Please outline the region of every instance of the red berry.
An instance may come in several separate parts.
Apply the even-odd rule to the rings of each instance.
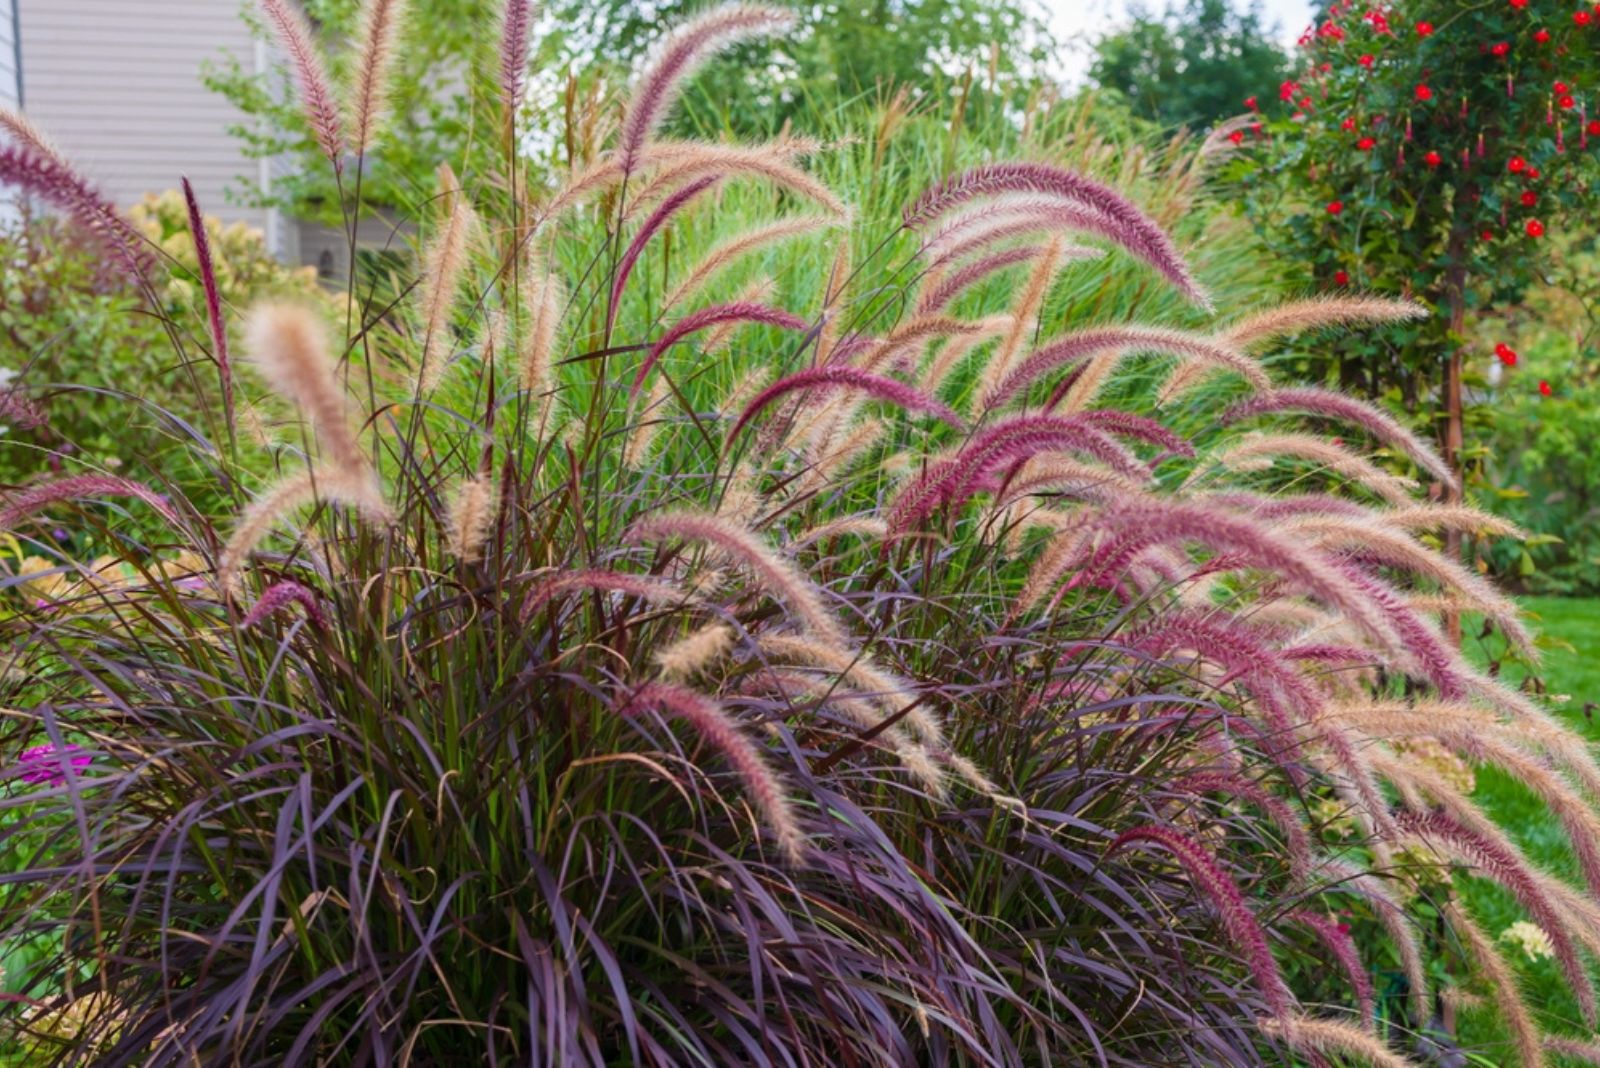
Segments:
[[[1528,222],[1526,226],[1526,231],[1529,236],[1533,238],[1541,238],[1545,233],[1545,228],[1541,221],[1534,219]]]
[[[1327,204],[1327,212],[1331,215],[1340,215],[1344,209],[1343,201],[1335,200]]]
[[[1481,239],[1486,242],[1494,240],[1494,235],[1493,231],[1487,229],[1481,232]]]
[[[1515,351],[1508,349],[1498,355],[1504,365],[1508,367],[1515,367],[1518,361],[1518,355]]]
[[[1509,53],[1510,49],[1509,43],[1501,41],[1496,43],[1490,48],[1490,52],[1497,57],[1504,57]]]
[[[1434,28],[1430,22],[1425,21],[1421,21],[1416,24],[1415,30],[1418,36],[1427,37],[1433,33]]]
[[[1442,159],[1439,153],[1435,151],[1429,151],[1424,157],[1424,164],[1430,168],[1436,168],[1441,164]]]
[[[1518,10],[1524,9],[1526,7],[1528,0],[1509,0],[1511,7]]]
[[[1547,380],[1541,380],[1538,387],[1541,395],[1548,397],[1552,395],[1552,389]]]
[[[1243,105],[1249,110],[1253,111],[1257,110],[1258,104],[1257,97],[1252,95],[1252,96],[1246,98]]]
[[[1581,10],[1574,13],[1573,18],[1574,22],[1580,26],[1588,26],[1592,20],[1592,14],[1587,11]]]
[[[1375,57],[1371,54],[1363,54],[1358,61],[1361,66],[1369,69],[1373,67],[1375,62]]]
[[[1569,87],[1564,81],[1556,81],[1553,86],[1553,91],[1557,94],[1564,94],[1569,91]]]
[[[1587,128],[1589,135],[1593,136],[1600,137],[1600,119],[1596,119],[1589,122]]]
[[[1334,280],[1337,285],[1342,287],[1348,285],[1350,278],[1348,273],[1343,270],[1337,270],[1334,275]]]
[[[1558,102],[1561,108],[1569,110],[1576,106],[1575,98],[1571,95],[1564,95],[1560,97]]]
[[[1541,28],[1535,32],[1534,37],[1535,41],[1541,44],[1548,43],[1551,35],[1548,30]]]
[[[1244,139],[1243,131],[1239,130],[1235,130],[1230,133],[1228,138],[1233,144],[1238,145],[1242,143]]]
[[[1417,100],[1425,102],[1431,100],[1433,96],[1433,92],[1430,87],[1424,84],[1419,84],[1415,90],[1415,95]]]
[[[1526,177],[1530,180],[1536,180],[1542,175],[1538,168],[1529,167],[1526,172]]]
[[[1525,207],[1531,208],[1535,206],[1537,202],[1537,195],[1530,190],[1522,193],[1520,197],[1521,204]]]
[[[1362,151],[1371,151],[1376,145],[1375,139],[1368,137],[1364,137],[1357,142],[1357,148]]]
[[[1343,120],[1341,126],[1343,130],[1351,132],[1355,131],[1357,127],[1357,121],[1352,117],[1348,117]]]
[[[1525,160],[1518,156],[1514,156],[1509,159],[1507,166],[1510,173],[1522,173],[1527,167]]]

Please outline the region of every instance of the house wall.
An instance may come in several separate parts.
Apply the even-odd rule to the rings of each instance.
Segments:
[[[19,4],[25,112],[119,205],[133,204],[146,193],[177,187],[181,175],[189,177],[204,211],[228,221],[242,219],[267,231],[276,251],[283,252],[285,228],[265,210],[230,203],[224,190],[263,180],[262,163],[246,158],[226,128],[243,120],[242,114],[201,84],[201,65],[232,53],[249,69],[260,69],[266,54],[252,39],[235,0],[0,0],[0,5]]]
[[[0,0],[0,107],[15,109],[20,106],[20,88],[17,76],[17,45],[15,0]],[[0,228],[16,219],[16,207],[5,192],[0,190]]]

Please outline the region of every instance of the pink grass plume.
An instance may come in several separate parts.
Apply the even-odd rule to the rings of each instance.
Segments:
[[[697,197],[719,181],[719,176],[709,175],[685,184],[664,200],[641,225],[620,260],[611,289],[606,326],[608,335],[614,326],[624,289],[634,267],[650,240],[681,210]]]
[[[508,124],[514,121],[517,107],[521,99],[527,66],[534,12],[533,0],[506,0],[502,15],[500,31],[500,68],[499,73],[502,103]]]
[[[149,271],[152,260],[141,235],[125,221],[113,203],[58,157],[43,154],[24,144],[0,146],[0,185],[12,185],[60,210],[94,236],[120,263],[134,281],[142,281]]]
[[[603,592],[618,592],[655,603],[678,603],[686,600],[687,596],[680,588],[664,580],[605,569],[587,569],[560,573],[540,581],[528,594],[519,613],[520,620],[525,622],[540,608],[562,593],[580,590]]]
[[[300,604],[308,621],[319,628],[325,627],[327,622],[314,593],[304,585],[293,581],[284,580],[275,583],[265,589],[241,621],[241,629],[249,629],[260,624],[280,611],[294,604]]]
[[[690,334],[710,327],[737,322],[766,324],[793,331],[805,331],[809,324],[803,319],[789,312],[756,302],[737,301],[703,308],[680,319],[651,346],[636,376],[630,391],[630,397],[636,396],[651,371],[663,353],[674,344]]]
[[[0,502],[0,530],[12,530],[19,522],[53,504],[68,500],[128,497],[138,499],[153,508],[173,525],[177,525],[180,519],[167,498],[142,483],[114,476],[85,473],[32,484],[12,493]]]
[[[958,429],[964,425],[961,417],[944,403],[900,381],[845,365],[830,365],[807,369],[774,382],[749,402],[726,435],[731,441],[758,413],[780,397],[795,391],[829,391],[845,389],[861,392],[909,411],[926,413]]]
[[[333,165],[336,174],[342,171],[344,142],[338,108],[328,80],[323,61],[304,18],[290,0],[259,0],[262,12],[270,23],[294,70],[305,115],[320,149]]]
[[[231,426],[234,407],[232,372],[226,332],[210,244],[203,217],[191,183],[185,175],[181,180],[191,234],[194,242],[199,275],[205,298],[208,326],[212,343],[212,355],[217,365],[223,398],[225,416]]]

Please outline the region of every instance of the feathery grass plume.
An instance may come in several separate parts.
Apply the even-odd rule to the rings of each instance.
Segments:
[[[937,717],[916,700],[914,685],[881,669],[864,653],[848,649],[839,644],[829,644],[795,635],[778,633],[761,636],[759,643],[762,654],[789,662],[809,665],[836,674],[842,682],[858,693],[878,703],[888,716],[895,717],[922,743],[939,750],[946,746],[944,731]]]
[[[664,351],[691,333],[725,323],[761,323],[792,331],[805,331],[810,325],[798,316],[784,310],[761,304],[744,302],[734,302],[705,307],[689,314],[680,319],[651,346],[637,373],[629,394],[635,396]]]
[[[144,247],[142,236],[132,228],[108,199],[59,157],[42,154],[27,144],[0,146],[0,184],[11,184],[57,208],[86,230],[112,253],[135,281],[141,280],[151,267],[151,257]]]
[[[23,520],[54,504],[70,500],[95,499],[107,497],[130,497],[142,501],[157,511],[162,517],[175,526],[179,523],[179,516],[166,498],[142,483],[112,475],[84,474],[62,477],[32,484],[7,494],[0,502],[0,531],[14,531]]]
[[[699,291],[707,282],[728,265],[755,251],[788,239],[812,235],[836,225],[836,220],[816,215],[800,215],[779,220],[738,234],[707,252],[695,265],[688,275],[664,299],[662,309],[671,309]]]
[[[1594,1065],[1600,1065],[1600,1042],[1586,1042],[1559,1036],[1544,1036],[1543,1045],[1548,1052]]]
[[[523,391],[536,398],[549,391],[553,385],[553,358],[567,297],[563,285],[553,272],[542,270],[530,272],[525,283],[522,302],[526,311],[525,328],[519,352],[520,382]]]
[[[999,388],[1005,381],[1024,339],[1036,331],[1045,298],[1061,266],[1063,243],[1059,237],[1051,240],[1034,263],[1024,287],[1010,306],[1011,323],[984,368],[974,400],[974,413],[987,412],[997,403]]]
[[[262,12],[271,24],[294,69],[299,86],[302,107],[313,134],[324,155],[334,167],[336,176],[342,172],[344,142],[339,115],[320,54],[305,20],[292,0],[259,0]]]
[[[1346,926],[1338,924],[1328,917],[1307,909],[1296,909],[1286,917],[1309,928],[1324,945],[1346,975],[1355,994],[1358,1008],[1364,1026],[1370,1031],[1374,1026],[1375,1014],[1373,990],[1358,950]]]
[[[624,468],[633,469],[641,465],[647,457],[661,424],[665,421],[665,416],[658,413],[658,409],[664,409],[673,394],[665,378],[656,377],[649,391],[640,402],[630,406],[630,428],[624,442],[621,462]]]
[[[1014,368],[995,389],[993,403],[1003,403],[1049,372],[1100,353],[1114,352],[1126,355],[1142,351],[1155,352],[1238,373],[1258,390],[1271,389],[1271,383],[1259,365],[1235,346],[1206,335],[1157,327],[1131,326],[1115,326],[1086,329],[1054,339]]]
[[[841,441],[824,441],[819,438],[808,449],[803,473],[794,486],[793,494],[797,497],[821,490],[854,460],[884,438],[888,430],[887,424],[881,419],[867,418],[858,423]]]
[[[653,659],[664,678],[676,681],[688,680],[703,673],[725,657],[734,647],[735,631],[723,623],[708,623],[676,642],[653,653]]]
[[[1108,859],[1127,846],[1138,843],[1149,843],[1160,847],[1178,860],[1196,888],[1216,908],[1231,942],[1244,952],[1250,964],[1254,980],[1275,1015],[1281,1019],[1289,1013],[1292,996],[1279,971],[1264,932],[1235,884],[1204,848],[1176,830],[1156,825],[1144,825],[1121,833],[1110,844],[1103,856]]]
[[[11,387],[0,389],[0,425],[22,430],[31,430],[48,425],[48,419],[40,406],[28,398],[21,389]]]
[[[1505,1024],[1516,1044],[1517,1052],[1525,1068],[1541,1068],[1545,1063],[1539,1034],[1527,1006],[1520,993],[1516,976],[1493,942],[1458,902],[1451,900],[1443,903],[1441,910],[1450,930],[1464,945],[1484,976]]]
[[[65,155],[55,143],[25,115],[19,111],[0,106],[0,129],[21,146],[64,168],[69,168]]]
[[[1427,308],[1413,301],[1365,297],[1324,297],[1289,302],[1246,317],[1224,328],[1221,336],[1242,349],[1291,334],[1335,326],[1385,324],[1425,318],[1430,314]]]
[[[1373,912],[1388,934],[1401,960],[1401,966],[1409,988],[1407,994],[1413,1017],[1417,1022],[1430,1020],[1433,1005],[1430,986],[1415,925],[1384,881],[1370,872],[1356,867],[1347,861],[1324,859],[1319,866],[1319,873],[1326,878],[1330,888],[1360,896],[1372,906]]]
[[[1419,786],[1436,801],[1448,805],[1448,811],[1402,811],[1396,820],[1404,831],[1477,870],[1507,889],[1533,920],[1548,933],[1558,962],[1590,1028],[1595,1027],[1595,991],[1572,940],[1560,908],[1545,889],[1547,884],[1560,881],[1535,869],[1502,831],[1439,777],[1422,772],[1414,762],[1388,757],[1374,758],[1378,771],[1402,789]]]
[[[249,555],[269,533],[273,525],[294,509],[319,499],[353,506],[372,523],[386,523],[390,516],[369,472],[329,467],[286,476],[263,491],[241,512],[233,532],[218,558],[217,585],[225,596],[239,593],[242,568]]]
[[[924,241],[921,251],[935,274],[964,259],[981,257],[1005,241],[1045,234],[1060,235],[1066,233],[1106,239],[1116,245],[1120,232],[1119,224],[1098,211],[1080,205],[1046,199],[1008,196],[984,205],[958,212]],[[1092,250],[1073,245],[1064,247],[1063,254],[1074,260],[1089,258]]]
[[[180,179],[187,210],[188,222],[196,253],[198,272],[204,293],[213,357],[217,364],[223,399],[225,416],[231,425],[233,414],[233,385],[226,333],[208,233],[192,186],[186,176]]]
[[[493,476],[481,472],[461,481],[455,491],[448,515],[449,550],[464,564],[473,564],[480,558],[495,516],[496,488]]]
[[[326,328],[311,309],[293,304],[263,304],[252,310],[246,322],[247,351],[252,362],[274,391],[293,402],[310,422],[316,439],[333,466],[345,476],[345,483],[359,476],[371,477],[371,464],[358,445],[349,422],[345,393],[339,384],[328,348]]]
[[[847,229],[836,241],[833,261],[824,287],[821,314],[822,325],[818,336],[814,360],[818,364],[830,363],[839,328],[841,309],[837,308],[844,289],[850,280],[852,256],[851,235]]]
[[[1396,648],[1397,638],[1389,621],[1370,604],[1367,593],[1316,552],[1252,520],[1197,503],[1163,500],[1120,504],[1104,509],[1092,522],[1109,536],[1092,558],[1092,573],[1097,579],[1120,574],[1143,550],[1166,544],[1194,541],[1214,551],[1236,557],[1239,565],[1273,571],[1340,612],[1383,647]]]
[[[1489,582],[1443,554],[1432,551],[1405,534],[1395,531],[1380,518],[1360,518],[1308,515],[1284,520],[1283,529],[1311,535],[1323,547],[1339,546],[1361,553],[1365,559],[1375,558],[1387,566],[1411,572],[1456,592],[1473,609],[1486,615],[1518,649],[1526,657],[1536,663],[1539,656],[1532,637],[1519,619],[1520,611],[1512,601],[1498,593]]]
[[[908,411],[925,413],[958,429],[965,425],[960,416],[942,402],[900,381],[847,366],[831,365],[811,368],[785,377],[767,387],[748,403],[728,432],[727,438],[731,440],[761,411],[780,397],[795,391],[855,390]]]
[[[1392,1052],[1380,1041],[1362,1029],[1337,1021],[1297,1015],[1259,1019],[1258,1024],[1264,1034],[1279,1039],[1303,1056],[1310,1058],[1331,1057],[1356,1058],[1373,1068],[1422,1068],[1418,1063]]]
[[[1261,415],[1288,412],[1297,412],[1347,423],[1359,427],[1378,440],[1406,454],[1421,468],[1449,487],[1457,485],[1454,474],[1433,448],[1386,413],[1372,405],[1337,392],[1313,387],[1279,388],[1242,400],[1223,413],[1219,423],[1226,426]]]
[[[1151,418],[1134,413],[1111,409],[1100,409],[1081,412],[1077,415],[1080,420],[1111,434],[1159,445],[1164,451],[1158,460],[1169,456],[1192,457],[1196,454],[1192,443]]]
[[[707,544],[722,554],[749,567],[768,591],[781,599],[798,618],[810,635],[825,644],[843,647],[847,639],[843,627],[825,605],[817,590],[803,574],[750,529],[718,516],[698,511],[680,510],[660,513],[640,519],[625,533],[623,541],[634,544],[679,539]]]
[[[1283,836],[1292,869],[1302,876],[1310,871],[1314,844],[1310,830],[1287,803],[1258,783],[1245,778],[1237,772],[1215,771],[1201,771],[1173,781],[1172,790],[1186,794],[1199,795],[1215,792],[1253,804],[1264,812]],[[1365,994],[1370,1002],[1371,991],[1369,986]]]
[[[1387,510],[1381,514],[1381,521],[1404,530],[1452,530],[1468,533],[1525,540],[1528,534],[1514,523],[1476,508],[1464,505],[1417,504],[1410,507]]]
[[[419,394],[427,394],[437,387],[445,369],[445,359],[449,351],[450,319],[469,248],[479,228],[477,216],[448,164],[440,163],[438,170],[439,187],[445,206],[443,226],[428,243],[425,253],[421,292],[424,335],[416,388]]]
[[[779,8],[735,3],[713,8],[677,28],[665,38],[636,81],[623,121],[617,153],[624,171],[633,172],[646,145],[673,104],[683,81],[714,53],[749,37],[786,32],[795,24],[795,15]]]
[[[917,229],[972,200],[1012,193],[1044,194],[1087,207],[1117,223],[1115,234],[1109,235],[1131,253],[1157,269],[1193,302],[1209,310],[1212,303],[1163,229],[1126,199],[1102,183],[1048,164],[1011,162],[981,165],[931,188],[904,213],[904,222],[909,228]]]
[[[868,516],[844,516],[823,523],[803,531],[787,544],[787,548],[792,553],[808,545],[831,538],[845,536],[860,536],[868,538],[880,538],[887,532],[886,524],[880,519]]]
[[[1017,503],[1024,497],[1043,493],[1094,500],[1104,500],[1114,497],[1137,496],[1145,492],[1140,484],[1106,467],[1057,454],[1045,454],[1032,457],[1016,471],[995,498],[993,510],[997,512]]]
[[[931,282],[919,298],[916,311],[920,315],[934,314],[944,310],[961,295],[991,276],[1006,269],[1032,261],[1046,250],[1046,245],[1026,245],[1007,249],[975,259],[948,275]],[[1088,258],[1098,254],[1098,250],[1062,248],[1063,258]]]
[[[958,335],[947,341],[930,362],[921,379],[924,389],[931,394],[939,392],[957,366],[967,357],[988,341],[1003,335],[1010,325],[1010,316],[998,315],[971,322],[977,329],[967,335]]]
[[[849,214],[846,205],[826,185],[789,160],[810,153],[816,143],[798,139],[784,139],[756,146],[718,145],[690,142],[682,145],[655,145],[647,151],[648,161],[662,167],[631,202],[623,217],[627,218],[642,205],[652,203],[684,183],[709,174],[729,179],[735,176],[758,178],[816,204],[841,221]],[[583,176],[584,187],[575,186],[558,197],[551,211],[569,206],[572,201],[615,182],[621,171],[611,170]]]
[[[664,200],[639,228],[618,263],[610,294],[606,326],[608,333],[613,329],[626,284],[636,263],[651,239],[679,212],[702,193],[714,186],[721,179],[715,175],[709,175],[685,184]]]
[[[351,151],[359,155],[367,153],[383,120],[387,97],[389,68],[393,57],[395,38],[406,13],[406,0],[363,0],[360,25],[360,48],[355,67],[355,82],[349,108]]]
[[[984,330],[984,322],[959,319],[941,315],[916,316],[881,337],[860,334],[847,339],[833,348],[829,359],[818,363],[838,364],[852,363],[864,371],[907,364],[906,351],[942,338],[962,337],[980,333]],[[920,359],[909,361],[920,363]]]
[[[663,579],[598,568],[563,572],[544,579],[535,584],[526,597],[518,617],[524,624],[537,611],[561,594],[580,590],[621,593],[653,603],[665,605],[686,603],[690,598],[679,586]]]
[[[1326,439],[1308,434],[1286,433],[1263,433],[1251,435],[1210,454],[1207,459],[1210,463],[1237,470],[1248,470],[1270,465],[1275,458],[1288,457],[1310,461],[1326,468],[1343,478],[1368,490],[1392,505],[1406,505],[1413,501],[1417,485],[1413,480],[1392,474],[1353,452]],[[1201,477],[1202,471],[1197,469],[1191,480]]]
[[[525,76],[528,65],[532,26],[534,19],[534,5],[532,0],[505,0],[500,27],[500,58],[499,75],[502,105],[508,127],[514,122],[517,108],[521,101]]]
[[[298,603],[304,610],[307,620],[319,628],[325,627],[327,622],[314,593],[308,588],[298,582],[283,580],[273,583],[264,590],[240,622],[240,629],[249,629],[260,624],[283,609]]]
[[[723,403],[721,410],[723,414],[740,410],[748,399],[766,378],[769,369],[753,364],[742,375]],[[734,298],[735,303],[770,304],[776,292],[776,282],[769,274],[754,279],[739,291]],[[728,322],[715,327],[706,333],[701,345],[702,354],[707,357],[719,354],[728,344],[741,325],[737,322]],[[740,387],[751,386],[751,393],[741,395]]]
[[[804,857],[806,843],[783,787],[764,754],[744,733],[717,702],[697,691],[666,682],[650,682],[641,687],[619,705],[619,712],[628,715],[643,707],[687,722],[701,738],[719,752],[734,769],[774,837],[780,851],[789,863],[798,864]]]

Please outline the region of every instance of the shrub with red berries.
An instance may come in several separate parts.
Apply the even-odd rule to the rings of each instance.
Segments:
[[[1281,88],[1282,104],[1260,109],[1261,135],[1227,166],[1250,216],[1285,262],[1308,264],[1313,284],[1328,291],[1350,285],[1381,293],[1419,296],[1436,308],[1431,320],[1391,331],[1385,351],[1374,351],[1369,340],[1319,339],[1310,369],[1349,387],[1400,396],[1421,422],[1439,426],[1452,453],[1470,455],[1471,400],[1486,397],[1489,356],[1463,350],[1477,322],[1490,322],[1548,270],[1570,239],[1591,235],[1600,202],[1600,8],[1550,0],[1468,4],[1455,0],[1410,0],[1402,5],[1336,0],[1302,40],[1300,70]],[[1502,345],[1494,354],[1507,369],[1518,366],[1516,352]],[[1533,391],[1532,381],[1508,377],[1502,387]]]

